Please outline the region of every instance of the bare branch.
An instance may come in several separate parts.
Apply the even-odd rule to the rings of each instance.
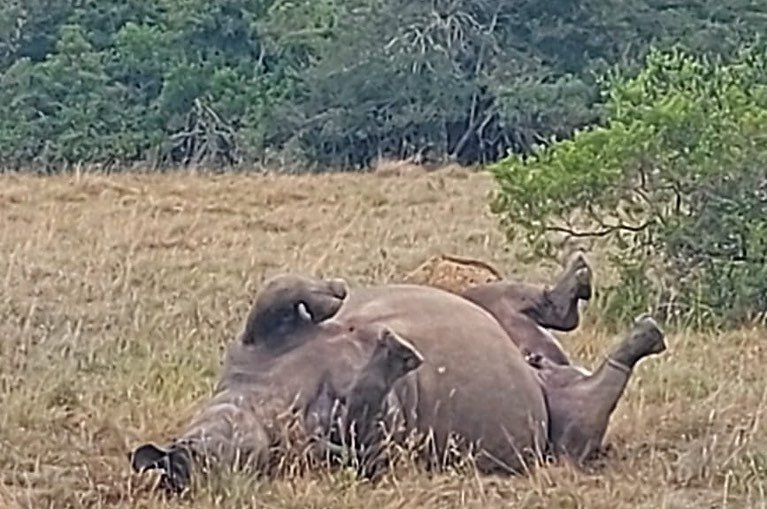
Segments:
[[[613,225],[608,225],[599,230],[579,231],[572,228],[553,225],[545,227],[545,232],[552,232],[563,233],[574,238],[600,237],[604,237],[618,231],[640,232],[648,228],[652,224],[652,220],[638,225],[632,225],[621,223]]]

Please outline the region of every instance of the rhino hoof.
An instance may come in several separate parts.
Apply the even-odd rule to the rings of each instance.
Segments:
[[[587,301],[591,299],[592,295],[592,283],[591,285],[592,276],[591,269],[587,267],[576,270],[575,279],[577,287],[576,292],[576,296],[578,299]]]
[[[576,298],[587,301],[591,299],[592,295],[592,283],[593,275],[592,270],[583,252],[579,250],[569,257],[566,267],[568,273],[573,274],[576,286]]]
[[[332,294],[338,299],[343,300],[347,297],[349,292],[349,288],[348,284],[345,279],[341,278],[335,278],[328,281],[328,285]]]
[[[655,319],[648,313],[644,313],[635,318],[634,325],[631,336],[633,341],[637,342],[647,354],[657,354],[665,351],[667,347],[664,340],[665,334]]]
[[[381,330],[379,340],[382,345],[390,351],[394,355],[402,360],[405,371],[408,372],[415,370],[423,363],[424,359],[423,355],[418,351],[416,347],[393,331],[387,327]]]

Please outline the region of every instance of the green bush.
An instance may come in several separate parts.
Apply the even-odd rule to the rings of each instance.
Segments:
[[[571,139],[553,142],[527,156],[511,155],[491,167],[499,188],[493,199],[492,210],[499,215],[511,241],[521,239],[540,254],[551,254],[557,242],[567,239],[601,239],[607,244],[620,278],[609,288],[608,319],[617,322],[660,304],[670,321],[695,326],[735,324],[763,316],[767,308],[767,57],[764,50],[750,47],[727,60],[694,56],[680,50],[648,52],[643,70],[633,77],[612,71],[602,82],[607,120],[600,126],[578,132]]]

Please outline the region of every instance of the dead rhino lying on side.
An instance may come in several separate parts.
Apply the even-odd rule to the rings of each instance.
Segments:
[[[451,434],[474,446],[474,457],[479,471],[525,471],[531,460],[547,451],[583,458],[600,445],[610,417],[638,360],[664,350],[663,334],[651,318],[641,318],[591,376],[532,354],[530,364],[493,315],[465,298],[433,287],[402,284],[358,288],[350,292],[344,282],[287,275],[273,278],[258,294],[240,339],[231,345],[217,386],[211,399],[166,448],[145,444],[130,454],[134,470],[161,469],[163,486],[175,492],[187,487],[195,466],[211,461],[227,464],[244,463],[264,472],[279,438],[277,417],[292,409],[303,418],[307,430],[338,437],[354,431],[359,451],[374,451],[382,436],[378,421],[398,426],[392,440],[402,440],[412,432],[429,439],[428,458],[444,458]],[[336,421],[333,403],[340,403],[342,419]]]

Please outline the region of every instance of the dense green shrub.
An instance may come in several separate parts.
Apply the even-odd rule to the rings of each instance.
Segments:
[[[613,71],[603,83],[607,119],[604,125],[579,132],[571,139],[555,141],[526,156],[512,155],[492,167],[499,189],[493,200],[493,210],[501,217],[511,239],[527,241],[539,253],[549,253],[560,237],[601,238],[609,243],[621,279],[614,285],[608,311],[613,319],[623,321],[638,311],[648,310],[658,298],[671,318],[682,319],[690,325],[711,325],[752,319],[767,310],[767,53],[750,47],[731,59],[697,57],[680,50],[650,52],[640,73],[632,77]]]

